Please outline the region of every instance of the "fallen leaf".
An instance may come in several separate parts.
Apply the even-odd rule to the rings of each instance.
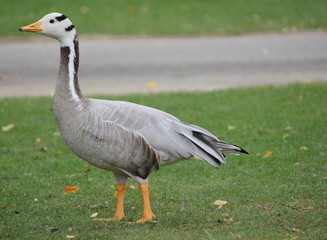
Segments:
[[[272,151],[267,151],[264,155],[264,157],[268,158],[266,157],[271,157],[273,155]]]
[[[236,128],[236,126],[228,125],[227,129],[229,130],[229,131],[237,129]]]
[[[38,198],[36,198],[35,197],[34,202],[38,202]]]
[[[300,149],[302,151],[307,151],[308,149],[309,148],[305,146],[301,146]]]
[[[99,215],[98,214],[97,212],[92,214],[91,213],[90,217],[93,218]]]
[[[8,81],[10,79],[9,76],[5,75],[3,75],[2,77],[1,75],[1,80],[4,81]]]
[[[8,207],[13,207],[13,205],[9,204],[4,206],[6,207],[10,208]]]
[[[320,179],[324,180],[327,180],[327,177],[323,177]]]
[[[68,239],[73,239],[77,236],[70,235],[66,235],[65,238]]]
[[[133,185],[130,185],[130,189],[134,189],[133,190],[137,188]]]
[[[55,136],[60,136],[62,134],[58,131],[57,131],[52,134]]]
[[[136,207],[132,207],[130,208],[132,211],[136,211],[138,209]]]
[[[214,205],[219,207],[217,208],[220,209],[229,203],[227,202],[229,201],[221,200],[216,200],[215,202],[214,200]]]
[[[229,215],[229,213],[222,213],[221,215],[224,217],[228,217]]]
[[[295,240],[299,238],[299,236],[293,236],[293,237],[289,239],[291,240]]]
[[[64,187],[64,189],[65,193],[63,194],[72,193],[77,193],[75,192],[79,191],[80,187],[78,186],[68,186]]]
[[[114,191],[112,195],[114,196],[118,196],[118,191],[116,191],[118,190]]]
[[[292,127],[290,126],[288,126],[284,128],[283,131],[287,132],[292,131]]]
[[[234,219],[230,217],[231,218],[225,218],[224,221],[228,223],[234,223]]]
[[[15,126],[14,124],[8,124],[10,125],[3,126],[2,129],[3,132],[7,132],[13,129]]]
[[[73,228],[70,226],[66,229],[70,232],[72,232]]]
[[[151,88],[156,88],[158,86],[157,82],[153,81],[149,81],[151,82],[147,82],[145,85],[146,87]]]

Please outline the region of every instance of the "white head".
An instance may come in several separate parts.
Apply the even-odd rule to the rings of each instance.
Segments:
[[[48,36],[55,38],[60,42],[62,46],[66,46],[70,45],[75,38],[76,34],[76,31],[74,26],[72,22],[64,15],[60,13],[49,13],[42,18],[38,21],[34,23],[24,27],[19,28],[20,31],[29,32],[36,32]]]

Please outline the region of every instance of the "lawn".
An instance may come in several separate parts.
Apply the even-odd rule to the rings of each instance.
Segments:
[[[65,145],[57,129],[52,112],[52,100],[48,98],[16,98],[0,99],[0,182],[1,186],[0,215],[0,239],[67,239],[67,235],[80,239],[285,239],[289,240],[302,239],[327,239],[326,225],[327,183],[326,158],[327,140],[326,117],[327,83],[304,83],[277,87],[260,87],[224,90],[211,92],[179,93],[169,93],[149,95],[134,95],[115,97],[114,99],[127,100],[161,109],[175,115],[184,121],[203,126],[224,140],[240,145],[250,152],[250,155],[230,156],[226,165],[219,169],[198,160],[185,161],[161,169],[151,175],[150,180],[153,211],[157,215],[156,222],[141,224],[128,224],[142,217],[142,205],[141,196],[136,183],[129,179],[126,195],[126,220],[119,222],[102,222],[92,221],[91,215],[98,212],[98,217],[113,217],[116,199],[114,186],[115,182],[111,173],[96,168],[77,158]],[[74,194],[64,194],[63,187],[72,185],[80,186],[80,190]],[[213,204],[217,200],[225,200],[229,203],[221,209]]]
[[[237,0],[233,1],[227,0],[178,0],[174,1],[160,0],[153,1],[149,0],[96,0],[90,1],[86,0],[74,1],[59,0],[53,1],[48,0],[38,1],[12,0],[0,0],[0,36],[18,35],[18,28],[37,20],[47,13],[55,11],[64,13],[70,17],[81,34],[139,35],[156,36],[169,36],[212,35],[226,35],[259,32],[290,32],[300,30],[314,30],[327,28],[327,0]]]

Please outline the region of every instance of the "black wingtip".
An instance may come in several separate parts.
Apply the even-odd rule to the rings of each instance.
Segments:
[[[250,155],[249,154],[246,150],[245,150],[241,148],[240,152],[243,153]]]

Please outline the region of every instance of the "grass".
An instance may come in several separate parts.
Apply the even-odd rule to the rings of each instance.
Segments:
[[[258,32],[306,30],[327,29],[327,1],[323,0],[238,0],[234,1],[226,0],[178,0],[174,1],[158,0],[118,0],[95,0],[91,1],[85,0],[76,1],[55,0],[57,1],[43,0],[42,2],[36,1],[12,0],[0,0],[0,36],[18,35],[18,28],[38,20],[46,13],[56,11],[67,14],[73,21],[81,34],[139,35],[159,36],[168,35],[225,35]]]
[[[141,196],[138,188],[134,189],[128,188],[126,195],[126,208],[127,220],[120,222],[94,222],[89,216],[97,211],[100,217],[111,217],[114,213],[116,199],[112,185],[116,184],[111,173],[96,168],[79,159],[70,152],[59,135],[53,116],[51,98],[16,98],[0,99],[0,128],[14,123],[14,128],[6,132],[0,131],[0,181],[1,185],[0,216],[0,239],[65,239],[65,235],[72,235],[79,239],[290,239],[327,239],[326,222],[326,162],[327,136],[326,121],[327,112],[326,103],[327,83],[311,83],[309,84],[297,84],[280,87],[262,87],[226,90],[202,93],[179,93],[151,95],[135,95],[118,97],[119,99],[131,101],[159,108],[175,115],[184,121],[203,126],[224,140],[241,145],[252,155],[230,156],[227,163],[219,170],[199,160],[185,161],[163,168],[152,174],[150,180],[152,205],[157,218],[157,223],[138,224],[128,224],[127,221],[134,221],[140,218],[142,214]],[[69,185],[81,186],[76,194],[63,195],[63,188]],[[217,199],[229,201],[225,208],[219,209],[213,203]],[[224,222],[224,212],[234,219],[234,223]],[[109,205],[105,208],[90,208],[91,205]],[[127,184],[136,186],[136,183],[130,180]],[[228,126],[235,126],[235,130],[228,130]],[[269,150],[273,155],[264,157]]]

